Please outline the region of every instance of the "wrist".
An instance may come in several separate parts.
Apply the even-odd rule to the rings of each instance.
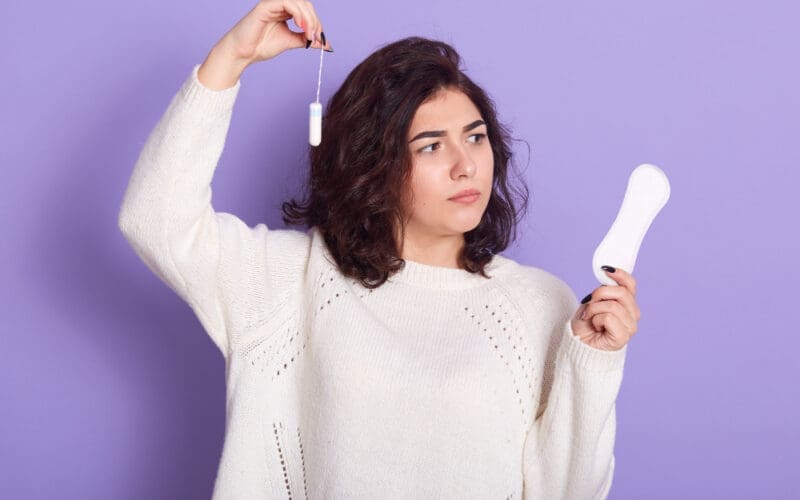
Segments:
[[[212,90],[223,90],[234,86],[240,78],[244,71],[249,65],[251,61],[243,57],[237,56],[230,46],[226,36],[211,49],[211,50],[203,62],[198,70],[198,79],[203,85]]]

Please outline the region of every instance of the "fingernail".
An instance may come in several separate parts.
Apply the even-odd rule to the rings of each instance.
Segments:
[[[325,49],[326,52],[333,52],[335,51],[331,48],[332,49]]]
[[[312,41],[311,40],[307,40],[306,43],[306,49],[308,49],[312,43]]]
[[[326,38],[324,32],[321,32],[321,37],[323,45],[327,44],[326,43]]]
[[[584,304],[591,300],[592,295],[591,293],[589,294],[581,300],[581,304]]]
[[[600,267],[603,269],[611,273],[613,273],[617,270],[614,267],[606,265]]]

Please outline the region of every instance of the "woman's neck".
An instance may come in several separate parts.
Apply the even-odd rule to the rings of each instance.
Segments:
[[[463,234],[448,236],[436,236],[411,233],[407,231],[400,253],[402,259],[433,266],[459,269],[458,257],[465,243]]]

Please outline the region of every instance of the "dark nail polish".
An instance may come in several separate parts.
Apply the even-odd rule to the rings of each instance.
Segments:
[[[326,38],[324,32],[321,32],[321,37],[323,45],[327,44],[326,43]]]
[[[606,265],[600,267],[602,268],[602,269],[612,273],[613,273],[617,270],[614,267]]]
[[[326,52],[333,52],[335,51],[331,48],[332,49],[325,49]]]
[[[591,300],[592,295],[591,293],[582,299],[581,304],[584,304]]]
[[[312,41],[311,40],[307,40],[306,45],[306,49],[308,49],[312,43]]]

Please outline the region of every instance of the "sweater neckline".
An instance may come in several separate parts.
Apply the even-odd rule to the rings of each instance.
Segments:
[[[490,279],[485,278],[479,273],[471,273],[463,269],[426,264],[404,258],[404,267],[390,277],[388,281],[393,281],[426,288],[439,289],[461,289],[472,288],[490,283],[498,270],[507,263],[508,259],[496,253],[484,268]]]
[[[400,283],[430,289],[444,289],[449,290],[474,288],[492,283],[495,276],[502,269],[507,267],[513,260],[496,253],[483,269],[490,278],[485,278],[479,273],[471,273],[463,269],[431,265],[407,259],[404,259],[405,264],[403,268],[388,277],[387,283]],[[318,227],[314,225],[311,229],[316,244],[320,246],[330,264],[336,267],[335,261],[329,252],[323,236]]]

